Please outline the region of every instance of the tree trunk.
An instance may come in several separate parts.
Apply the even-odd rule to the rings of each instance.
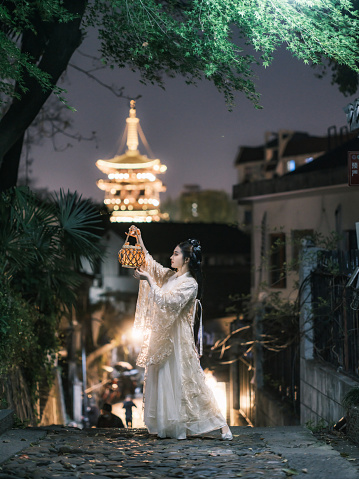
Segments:
[[[2,165],[0,169],[0,192],[12,187],[16,185],[17,182],[19,166],[21,155],[24,137],[24,133],[8,151],[4,156]]]
[[[21,95],[21,99],[14,99],[6,113],[0,121],[0,172],[1,178],[0,191],[12,186],[16,186],[23,137],[26,130],[35,118],[53,90],[44,90],[38,81],[26,74],[23,79],[27,91]],[[49,24],[44,23],[38,26],[39,35],[24,35],[23,40],[22,50],[27,52],[36,59],[42,58],[38,65],[41,70],[50,75],[51,82],[55,85],[67,67],[71,57],[82,41],[81,20],[88,2],[87,0],[69,0],[63,3],[70,11],[79,15],[73,21],[64,23],[56,22]]]

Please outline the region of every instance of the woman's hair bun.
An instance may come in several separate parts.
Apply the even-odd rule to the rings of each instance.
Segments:
[[[194,247],[192,248],[197,248],[201,249],[201,246],[198,240],[194,239],[189,239],[188,242],[189,243]]]

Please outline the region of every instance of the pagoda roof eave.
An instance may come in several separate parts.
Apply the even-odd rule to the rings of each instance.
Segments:
[[[107,170],[112,169],[116,170],[123,169],[139,169],[150,168],[160,163],[160,159],[149,159],[147,156],[138,154],[136,155],[129,155],[125,153],[124,155],[117,155],[113,158],[105,160],[106,159],[99,159],[96,163],[96,165],[100,170],[105,169]]]

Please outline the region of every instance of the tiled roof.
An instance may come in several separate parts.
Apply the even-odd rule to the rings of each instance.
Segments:
[[[260,161],[264,161],[264,147],[262,146],[254,147],[242,146],[239,150],[238,154],[235,160],[235,165],[238,165],[244,163],[255,162]]]
[[[199,240],[202,246],[203,254],[222,254],[226,255],[237,254],[248,254],[250,250],[250,240],[248,235],[240,230],[235,226],[225,224],[211,223],[184,223],[160,222],[158,223],[143,223],[136,225],[140,228],[146,246],[152,254],[165,254],[172,253],[174,247],[180,242],[190,238],[195,238]],[[130,225],[126,223],[111,223],[106,227],[125,239],[125,237]]]
[[[355,138],[331,150],[312,161],[298,168],[292,172],[286,174],[285,176],[295,175],[308,172],[328,169],[332,169],[342,167],[346,167],[347,163],[347,151],[359,151],[359,138]]]
[[[316,137],[307,135],[300,138],[295,135],[288,143],[283,153],[283,157],[288,157],[300,155],[303,155],[327,151],[329,144],[328,137]]]

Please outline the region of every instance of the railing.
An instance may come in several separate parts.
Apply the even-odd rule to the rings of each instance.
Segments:
[[[317,269],[311,274],[312,304],[314,336],[314,349],[316,357],[323,359],[339,370],[358,377],[359,373],[359,317],[358,313],[359,303],[359,290],[356,289],[358,279],[354,280],[352,285],[348,287],[348,280],[359,264],[359,250],[353,250],[348,252],[334,251],[324,251],[320,252]]]
[[[295,414],[299,414],[300,405],[299,390],[300,379],[299,370],[299,343],[296,341],[281,351],[277,352],[263,349],[263,370],[264,386],[272,391],[279,399],[287,404]]]

